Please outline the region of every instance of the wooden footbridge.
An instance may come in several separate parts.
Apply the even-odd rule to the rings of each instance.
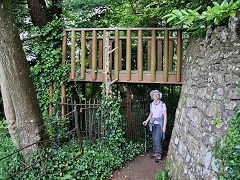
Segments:
[[[70,76],[72,81],[93,82],[102,82],[105,69],[105,40],[107,31],[110,35],[109,45],[111,49],[116,49],[110,56],[110,68],[112,72],[112,79],[117,79],[116,83],[153,83],[176,84],[182,84],[183,46],[183,40],[188,38],[182,36],[184,29],[168,28],[89,28],[79,28],[75,29],[65,29],[62,47],[63,51],[63,65],[71,61],[71,72]]]
[[[109,56],[111,79],[116,83],[123,83],[127,84],[134,83],[156,83],[181,85],[183,80],[183,42],[189,38],[187,37],[182,37],[186,29],[170,28],[75,28],[73,29],[65,29],[62,46],[63,55],[62,62],[64,66],[69,62],[71,65],[71,72],[69,76],[72,82],[73,81],[83,82],[83,89],[85,89],[85,82],[103,82],[105,74],[105,58],[106,47],[111,52]],[[65,85],[62,85],[61,93],[62,95],[62,104],[66,103],[66,98]],[[50,100],[51,102],[53,87],[50,85]],[[109,34],[109,43],[107,46],[106,42],[107,34]],[[52,111],[52,106],[50,102],[49,112],[51,115]],[[62,105],[62,115],[65,115],[64,105]],[[130,88],[128,88],[128,95],[130,98]]]

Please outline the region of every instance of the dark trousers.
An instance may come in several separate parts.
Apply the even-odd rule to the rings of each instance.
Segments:
[[[162,146],[161,142],[163,134],[161,127],[161,125],[159,124],[154,124],[152,131],[153,148],[153,152],[162,154]]]

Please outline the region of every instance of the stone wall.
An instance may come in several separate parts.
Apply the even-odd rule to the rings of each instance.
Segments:
[[[168,162],[170,166],[169,174],[175,179],[216,179],[218,170],[211,148],[218,139],[224,136],[229,125],[229,121],[233,116],[235,108],[240,105],[240,98],[238,95],[238,88],[240,88],[240,23],[240,14],[235,17],[230,19],[228,27],[218,27],[213,32],[210,28],[205,39],[199,39],[191,38],[186,57],[184,76],[184,83],[182,87],[181,95],[176,113],[176,117],[173,131],[169,147],[168,156]]]

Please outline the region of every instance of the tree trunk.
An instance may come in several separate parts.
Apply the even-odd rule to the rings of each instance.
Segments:
[[[40,140],[44,140],[48,138],[45,126],[42,118],[40,108],[36,96],[36,94],[30,74],[29,68],[17,30],[9,2],[8,0],[0,0],[0,27],[1,31],[0,36],[0,81],[1,85],[4,104],[4,109],[6,116],[7,123],[10,125],[9,133],[12,129],[16,129],[17,134],[20,142],[21,147],[24,147]],[[24,154],[32,152],[33,148],[29,148],[23,152]]]
[[[48,20],[47,16],[46,5],[44,0],[27,0],[28,6],[30,9],[30,16],[31,14],[32,21],[34,25],[39,27],[41,28],[47,24]]]

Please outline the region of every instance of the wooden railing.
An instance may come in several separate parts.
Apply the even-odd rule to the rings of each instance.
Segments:
[[[71,72],[70,76],[72,81],[102,82],[104,78],[105,56],[105,46],[106,33],[109,32],[110,36],[110,50],[116,48],[112,55],[110,53],[110,69],[112,69],[112,79],[117,79],[116,82],[133,83],[157,83],[178,84],[182,84],[183,52],[183,41],[189,38],[187,37],[181,37],[185,29],[170,28],[77,28],[75,29],[64,29],[63,48],[63,62],[64,66],[67,62],[71,62]],[[71,53],[67,51],[71,48]]]

